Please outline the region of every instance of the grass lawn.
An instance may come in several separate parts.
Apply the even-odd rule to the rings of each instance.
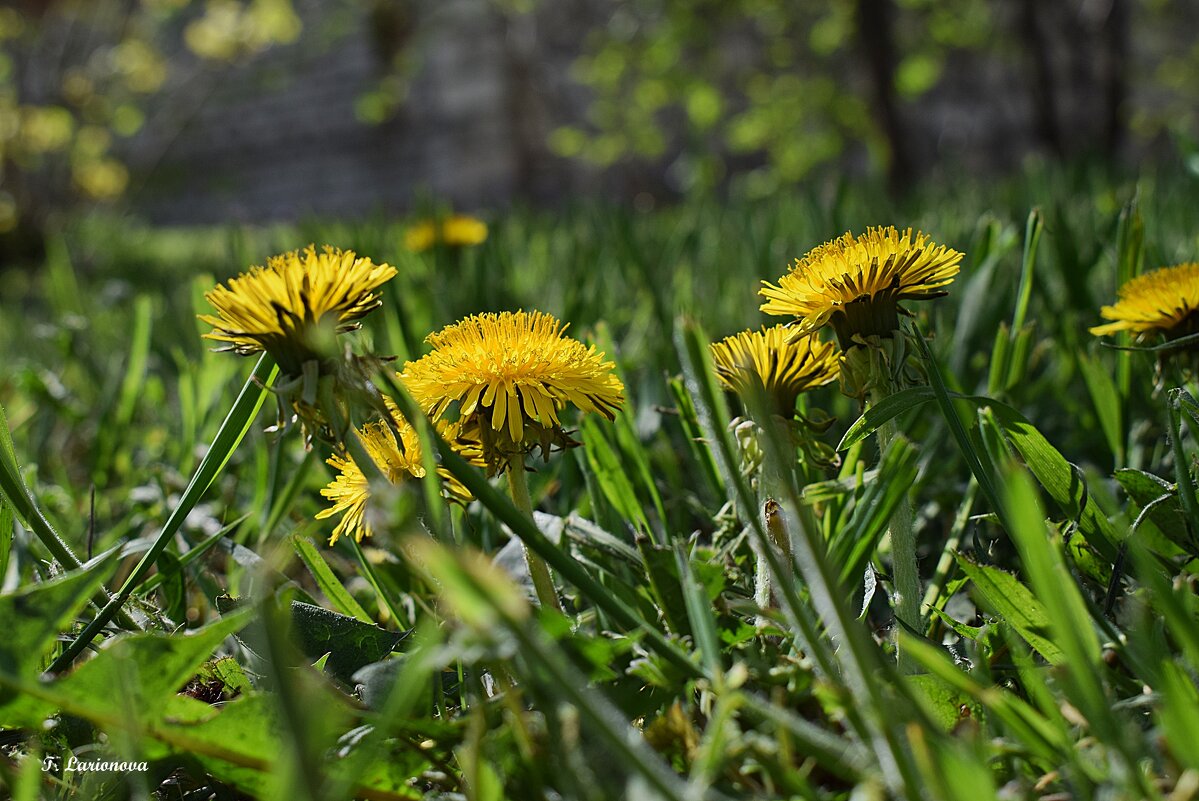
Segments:
[[[494,211],[485,242],[407,250],[411,219],[159,231],[104,215],[66,222],[41,266],[4,269],[0,314],[0,623],[0,788],[15,798],[471,799],[1190,799],[1199,794],[1199,506],[1194,485],[1199,417],[1192,340],[1091,334],[1121,284],[1146,271],[1199,259],[1199,179],[1175,170],[1128,179],[1081,168],[923,188],[899,203],[870,185],[820,185],[765,199],[707,196],[644,212],[587,201],[559,209]],[[810,340],[776,337],[773,366],[825,347],[831,372],[818,380],[727,386],[745,360],[713,358],[710,342],[798,318],[762,314],[759,291],[819,244],[878,225],[911,228],[962,254],[959,272],[901,307],[896,330],[843,342],[827,327]],[[256,264],[311,244],[340,247],[396,269],[371,289],[382,305],[342,315],[362,328],[338,333],[330,316],[260,353],[213,352],[210,291]],[[552,313],[566,333],[481,331],[479,342],[425,336],[477,313],[523,310]],[[453,384],[494,364],[528,380],[505,398]],[[1166,337],[1193,336],[1199,276],[1163,290],[1184,315]],[[367,497],[359,526],[318,512]]]

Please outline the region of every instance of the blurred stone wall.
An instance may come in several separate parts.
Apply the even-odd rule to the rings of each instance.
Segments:
[[[502,15],[491,0],[376,0],[376,15],[319,0],[296,0],[305,24],[304,43],[274,51],[251,65],[198,81],[172,100],[179,127],[139,140],[130,158],[144,182],[134,185],[134,204],[153,221],[161,223],[206,223],[395,214],[410,209],[423,194],[469,209],[503,204],[517,198],[558,203],[573,193],[603,191],[630,197],[640,191],[669,191],[669,162],[597,172],[585,165],[556,158],[546,150],[546,135],[558,126],[584,120],[589,93],[570,79],[570,66],[583,49],[587,32],[605,24],[617,0],[555,0],[539,3],[533,15]],[[1071,157],[1102,139],[1102,116],[1092,112],[1103,103],[1102,64],[1077,61],[1103,32],[1085,28],[1086,16],[1057,8],[1041,15],[1041,34],[1050,45],[1047,69],[1055,92],[1057,143],[1048,141],[1038,110],[1036,88],[1044,82],[1018,35],[996,51],[955,53],[941,82],[923,98],[900,109],[920,172],[1008,169],[1033,152]],[[395,114],[378,124],[361,122],[355,104],[386,76],[388,63],[401,49],[414,63],[408,95]],[[1018,32],[1020,10],[1036,0],[994,0],[1000,25]],[[1086,0],[1061,0],[1094,10],[1103,4]],[[1083,47],[1056,47],[1067,39]]]
[[[546,197],[560,194],[570,168],[549,157],[542,146],[550,119],[545,105],[555,88],[533,85],[543,75],[564,76],[573,55],[563,54],[562,64],[546,63],[545,54],[553,52],[551,36],[534,57],[531,47],[532,32],[513,31],[485,0],[425,0],[411,5],[414,16],[396,20],[324,11],[320,2],[297,3],[308,31],[317,32],[315,43],[283,48],[252,63],[190,85],[191,107],[171,112],[182,118],[179,128],[138,143],[130,157],[146,180],[135,188],[134,204],[152,220],[163,224],[300,219],[313,214],[350,217],[407,210],[421,193],[469,208],[502,202],[516,196]],[[356,113],[356,103],[384,80],[390,55],[379,36],[404,39],[396,44],[411,48],[419,66],[396,113],[380,123],[363,123]]]

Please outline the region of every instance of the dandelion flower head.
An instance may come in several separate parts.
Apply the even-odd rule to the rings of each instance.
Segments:
[[[396,415],[394,419],[395,428],[382,421],[371,422],[357,431],[367,454],[383,476],[392,486],[413,478],[424,478],[426,474],[419,435],[411,425]],[[351,458],[335,453],[326,462],[339,473],[320,494],[331,502],[332,506],[316,514],[316,519],[325,519],[341,513],[341,519],[333,531],[329,542],[332,546],[342,535],[351,535],[358,541],[373,534],[366,509],[371,495],[370,481],[359,465]],[[458,426],[443,424],[437,427],[439,435],[451,443],[469,461],[479,463],[479,451],[468,441],[463,440]],[[465,487],[447,472],[439,469],[438,473],[449,496],[465,502],[471,497]]]
[[[200,315],[200,320],[214,328],[203,337],[228,344],[224,349],[245,355],[267,351],[286,374],[296,375],[304,362],[320,358],[320,341],[322,328],[340,333],[356,329],[362,317],[382,303],[376,290],[396,274],[395,268],[356,256],[354,252],[325,247],[320,253],[311,247],[271,257],[265,266],[257,266],[206,293],[205,297],[216,311],[216,315]]]
[[[778,414],[788,416],[794,412],[796,401],[801,393],[831,383],[837,379],[839,370],[839,354],[834,343],[824,343],[813,337],[795,338],[791,329],[782,324],[756,331],[742,331],[711,346],[716,375],[723,386],[743,397],[755,391],[764,390],[771,399]]]
[[[1101,336],[1127,331],[1143,338],[1159,334],[1171,339],[1199,332],[1199,261],[1154,270],[1132,279],[1120,287],[1116,304],[1102,307],[1099,315],[1112,322],[1091,328],[1090,334]]]
[[[438,244],[453,248],[476,246],[483,243],[488,238],[488,228],[485,222],[469,215],[455,214],[440,220],[430,219],[422,220],[406,230],[404,240],[405,248],[411,252],[417,253],[426,251]]]
[[[459,421],[480,439],[490,470],[504,470],[513,456],[530,452],[538,444],[546,456],[551,446],[565,447],[571,443],[562,430],[559,414],[568,404],[612,419],[624,403],[623,386],[615,372],[615,365],[595,349],[565,335],[565,326],[548,313],[519,311],[473,315],[426,338],[433,350],[417,361],[406,363],[401,379],[424,411],[435,419],[443,418],[456,406]]]
[[[811,251],[802,258],[775,285],[765,281],[759,293],[767,299],[760,308],[764,313],[796,317],[794,329],[798,335],[813,333],[827,324],[832,324],[843,349],[856,345],[855,337],[879,336],[888,337],[898,330],[899,303],[906,300],[924,300],[948,294],[944,289],[959,272],[962,253],[931,242],[925,234],[908,229],[901,232],[893,227],[871,227],[860,237],[848,233]]]

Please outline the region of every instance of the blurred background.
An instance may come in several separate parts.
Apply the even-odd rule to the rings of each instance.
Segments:
[[[426,197],[474,210],[524,202],[553,206],[569,198],[601,196],[644,208],[714,189],[762,197],[804,182],[870,179],[899,196],[923,183],[1009,174],[1035,161],[1094,162],[1120,167],[1166,162],[1199,171],[1199,3],[1161,0],[219,0],[8,0],[0,10],[0,259],[40,259],[47,231],[65,214],[102,205],[156,224],[250,223],[405,213]]]

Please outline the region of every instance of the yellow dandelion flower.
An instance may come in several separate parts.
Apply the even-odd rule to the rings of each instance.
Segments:
[[[839,370],[839,354],[834,344],[822,342],[813,337],[794,338],[792,330],[782,324],[756,331],[744,331],[711,345],[716,375],[724,387],[744,397],[753,391],[764,390],[773,401],[776,413],[787,417],[794,412],[797,398],[803,392],[831,383],[837,379]]]
[[[368,455],[388,482],[395,485],[412,478],[423,478],[426,474],[419,436],[411,425],[397,415],[394,428],[383,421],[371,422],[357,431]],[[321,490],[321,495],[332,502],[332,506],[316,514],[316,519],[325,519],[341,513],[342,518],[334,529],[328,544],[333,545],[342,535],[352,535],[358,541],[373,534],[366,514],[367,504],[371,496],[370,483],[360,466],[351,458],[334,453],[326,462],[339,472],[335,479]],[[458,426],[443,424],[437,427],[439,434],[453,445],[468,460],[480,465],[478,446],[463,438]],[[452,498],[467,501],[471,496],[464,486],[447,472],[439,469],[438,474],[443,480],[443,486]]]
[[[320,253],[310,246],[302,251],[295,251],[272,257],[265,267],[257,266],[207,293],[205,297],[216,311],[217,315],[200,315],[200,320],[214,328],[205,338],[227,343],[226,349],[245,355],[266,351],[274,358],[284,373],[298,375],[304,362],[320,358],[322,337],[333,331],[344,332],[357,328],[359,319],[381,304],[377,289],[396,274],[395,268],[327,246]]]
[[[455,214],[440,220],[423,220],[410,227],[405,233],[404,241],[406,249],[413,253],[426,251],[438,244],[453,248],[476,246],[483,243],[488,238],[488,228],[485,222],[469,215]]]
[[[890,336],[899,329],[898,317],[900,301],[930,299],[947,294],[943,287],[952,282],[959,271],[963,253],[931,243],[925,234],[907,229],[901,233],[893,227],[874,227],[858,238],[849,233],[816,248],[795,262],[789,273],[781,277],[777,285],[765,282],[759,293],[767,299],[760,309],[769,314],[796,317],[795,329],[799,335],[812,333],[827,324],[832,324],[842,348],[849,349],[855,342],[854,337]]]
[[[407,250],[414,253],[424,252],[432,248],[437,241],[438,227],[436,222],[432,220],[423,220],[408,228],[404,235],[404,245]]]
[[[406,363],[401,379],[427,414],[441,420],[456,405],[459,422],[468,430],[477,431],[489,469],[504,471],[514,456],[522,456],[538,445],[546,456],[552,446],[565,447],[573,444],[562,429],[558,413],[569,404],[612,420],[624,402],[623,386],[614,371],[614,364],[590,347],[564,335],[565,326],[548,313],[520,311],[474,315],[429,336],[426,340],[434,349],[419,360]]]
[[[1120,287],[1116,304],[1102,307],[1100,313],[1103,318],[1114,322],[1090,328],[1091,335],[1102,336],[1128,331],[1144,339],[1159,334],[1169,340],[1199,332],[1199,261],[1154,270],[1132,279]]]

